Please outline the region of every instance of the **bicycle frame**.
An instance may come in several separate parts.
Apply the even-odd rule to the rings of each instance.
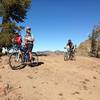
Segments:
[[[72,60],[74,56],[74,51],[68,48],[69,49],[65,48],[63,48],[67,51],[64,51],[64,58],[65,62],[67,60]]]

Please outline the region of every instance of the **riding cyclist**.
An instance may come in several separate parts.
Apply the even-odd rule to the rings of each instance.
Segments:
[[[74,51],[74,47],[73,43],[69,38],[67,45],[66,46],[68,50],[73,51]]]
[[[29,53],[30,62],[32,59],[32,51],[34,43],[34,39],[31,35],[31,28],[30,27],[26,27],[26,34],[24,38],[24,42],[25,46]]]

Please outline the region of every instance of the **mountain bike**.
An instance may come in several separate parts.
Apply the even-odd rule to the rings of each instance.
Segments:
[[[71,49],[66,49],[68,48],[64,47],[65,51],[64,52],[64,61],[71,60],[73,60],[75,57],[75,50]]]
[[[16,51],[10,54],[9,60],[9,64],[10,66],[13,70],[16,69],[22,68],[27,65],[32,65],[37,66],[38,64],[38,56],[36,52],[32,52],[32,59],[30,62],[29,53],[27,50],[28,49],[24,49],[26,48],[24,47],[20,49],[20,51],[15,49]]]

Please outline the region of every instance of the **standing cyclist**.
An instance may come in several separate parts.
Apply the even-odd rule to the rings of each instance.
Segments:
[[[30,27],[26,27],[26,34],[24,38],[24,42],[25,46],[29,53],[30,62],[32,59],[32,51],[34,43],[34,39],[31,35],[31,28]]]
[[[17,46],[15,47],[19,49],[21,48],[22,40],[21,34],[20,36],[18,32],[15,32],[15,33],[12,39],[12,43]]]
[[[14,48],[19,52],[18,55],[19,56],[16,56],[18,62],[19,58],[20,54],[21,56],[21,50],[20,52],[22,43],[22,38],[20,34],[17,32],[16,31],[12,39],[13,47]]]

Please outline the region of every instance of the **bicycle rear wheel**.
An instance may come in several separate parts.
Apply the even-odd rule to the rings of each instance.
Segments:
[[[37,65],[38,65],[39,62],[37,53],[35,52],[33,52],[32,55],[32,64]]]
[[[14,52],[16,53],[12,53],[9,58],[9,64],[10,66],[13,70],[16,69],[20,68],[22,64],[21,61],[22,63],[22,59],[18,54],[18,52]],[[19,56],[19,57],[18,58],[18,56]]]

